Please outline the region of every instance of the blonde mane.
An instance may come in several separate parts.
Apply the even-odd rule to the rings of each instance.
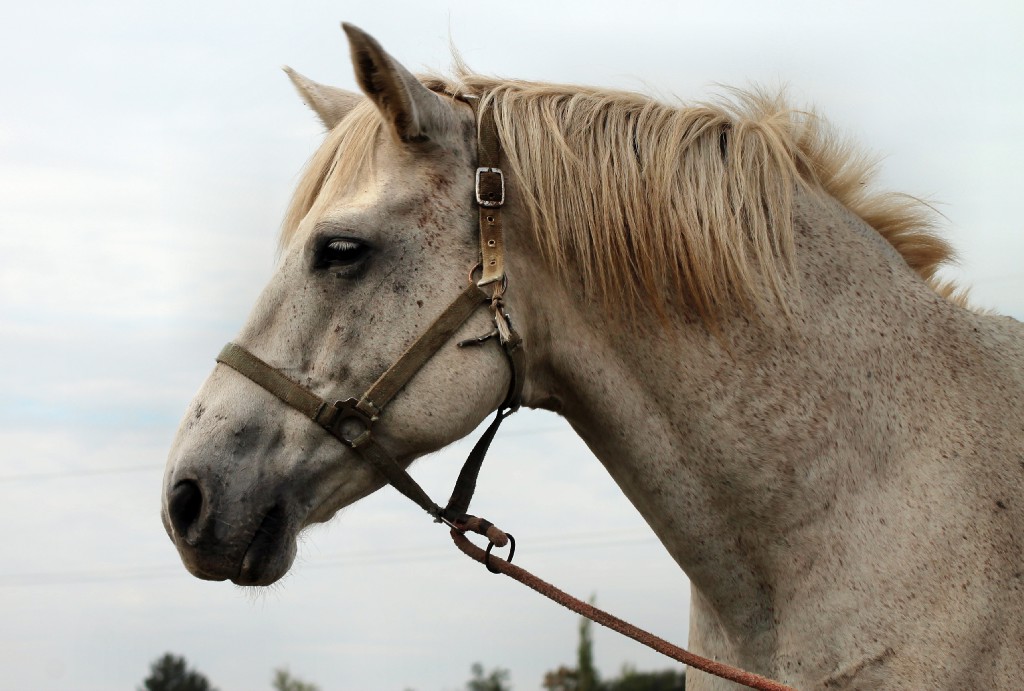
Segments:
[[[573,86],[501,80],[461,70],[457,81],[433,77],[423,79],[432,90],[451,95],[474,95],[493,106],[499,135],[519,192],[532,217],[532,238],[546,263],[556,271],[579,277],[585,293],[605,307],[633,316],[648,310],[664,317],[683,308],[710,323],[728,305],[756,313],[771,303],[783,306],[792,284],[793,200],[798,188],[823,190],[869,224],[900,253],[908,265],[942,295],[953,298],[954,286],[936,281],[936,269],[954,258],[950,245],[935,234],[931,209],[907,195],[871,191],[874,163],[834,136],[820,117],[790,108],[781,96],[735,92],[732,101],[674,108],[639,94]],[[374,109],[365,101],[330,132],[304,173],[285,220],[281,242],[285,246],[318,198],[343,188],[371,166],[373,149],[382,124]]]

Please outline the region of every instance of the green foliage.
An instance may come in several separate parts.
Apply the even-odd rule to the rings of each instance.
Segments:
[[[205,676],[194,670],[189,670],[184,657],[166,653],[151,664],[150,674],[143,682],[142,686],[138,687],[138,691],[217,691],[211,685]]]
[[[675,668],[654,672],[639,672],[629,665],[623,667],[621,675],[617,678],[601,682],[594,661],[593,643],[591,633],[592,621],[581,616],[579,627],[579,642],[577,648],[577,666],[573,668],[562,666],[546,673],[542,682],[542,688],[548,691],[685,691],[685,670]],[[589,603],[594,604],[593,596]]]
[[[685,674],[683,670],[670,669],[654,672],[638,672],[628,666],[623,668],[621,676],[600,683],[594,688],[598,691],[685,691]],[[578,670],[562,666],[556,670],[546,673],[541,687],[547,691],[581,691]]]
[[[668,669],[655,672],[638,672],[631,667],[627,666],[622,669],[621,676],[602,685],[602,691],[685,691],[685,671],[681,669]]]
[[[592,621],[585,617],[580,617],[579,634],[579,642],[577,650],[576,686],[574,691],[599,691],[600,685],[599,676],[593,660],[593,644],[591,632]],[[589,603],[594,606],[596,596],[592,596]]]
[[[472,678],[467,684],[467,691],[511,691],[511,687],[507,685],[509,680],[509,671],[501,668],[495,668],[485,675],[483,666],[479,663],[474,663],[471,668]]]
[[[577,670],[569,668],[563,665],[557,669],[546,673],[542,682],[542,688],[548,691],[576,691],[578,687],[578,679]]]
[[[306,682],[292,676],[287,668],[279,668],[274,670],[274,676],[272,682],[273,691],[319,691],[319,687],[314,684]]]

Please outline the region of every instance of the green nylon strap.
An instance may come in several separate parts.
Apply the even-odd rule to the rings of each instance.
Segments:
[[[357,408],[372,418],[377,417],[380,412],[405,385],[422,367],[454,334],[475,310],[487,302],[487,298],[472,282],[466,288],[416,341],[412,343],[394,364],[378,378],[362,396],[357,404]]]
[[[217,361],[230,367],[313,420],[340,441],[351,447],[365,460],[378,470],[391,485],[434,517],[438,517],[441,511],[420,486],[396,461],[381,448],[371,434],[366,435],[357,445],[353,445],[333,423],[338,417],[329,413],[336,412],[336,407],[289,378],[244,348],[233,343],[227,343],[217,357]]]
[[[235,343],[225,345],[216,360],[230,367],[317,423],[335,437],[356,451],[369,462],[399,491],[436,518],[441,514],[440,508],[398,463],[378,445],[370,430],[376,418],[384,407],[455,333],[474,311],[488,302],[481,290],[471,283],[435,320],[431,325],[367,391],[354,406],[361,414],[358,421],[365,426],[365,431],[354,439],[347,436],[340,423],[349,417],[346,404],[332,404]]]
[[[416,373],[454,334],[475,310],[487,302],[486,296],[471,283],[432,324],[362,396],[355,406],[372,421]],[[239,345],[228,342],[217,357],[217,361],[226,364],[269,391],[284,402],[322,424],[323,407],[331,404],[308,389],[295,382]]]
[[[369,462],[395,489],[418,505],[434,518],[440,518],[442,510],[429,496],[423,488],[382,448],[377,443],[375,439],[371,436],[366,443],[355,449],[363,459]]]
[[[242,347],[234,343],[227,343],[216,357],[217,362],[223,363],[242,374],[268,391],[290,406],[298,410],[310,418],[319,422],[316,417],[329,403],[311,391],[295,382]]]
[[[448,503],[444,510],[445,517],[454,522],[458,522],[461,518],[467,514],[473,496],[475,492],[477,481],[482,464],[491,443],[504,419],[513,413],[513,409],[502,406],[497,412],[494,418],[481,437],[474,446],[466,460],[460,472]]]
[[[512,331],[513,338],[510,342],[502,344],[510,363],[510,374],[511,378],[507,396],[502,406],[514,412],[520,408],[522,401],[522,392],[525,381],[525,352],[522,346],[522,338],[517,331]]]

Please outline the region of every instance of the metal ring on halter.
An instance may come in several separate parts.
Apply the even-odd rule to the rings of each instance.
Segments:
[[[479,287],[483,289],[484,285],[482,285],[474,279],[474,274],[479,270],[482,274],[483,266],[479,261],[474,267],[472,267],[468,275],[469,282],[474,283]],[[504,295],[508,285],[508,278],[507,274],[503,274],[501,278],[501,288],[497,295],[500,297]]]
[[[485,552],[485,565],[488,571],[495,574],[502,573],[498,569],[493,567],[490,561],[491,551],[494,546],[494,542],[490,540]],[[509,553],[505,561],[511,565],[515,551],[515,538],[509,533],[505,533],[509,540]]]

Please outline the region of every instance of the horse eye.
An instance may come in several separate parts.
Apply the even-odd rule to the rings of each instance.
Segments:
[[[334,238],[322,245],[316,257],[316,264],[318,268],[327,268],[353,265],[363,259],[369,251],[368,246],[356,240],[345,238]]]

